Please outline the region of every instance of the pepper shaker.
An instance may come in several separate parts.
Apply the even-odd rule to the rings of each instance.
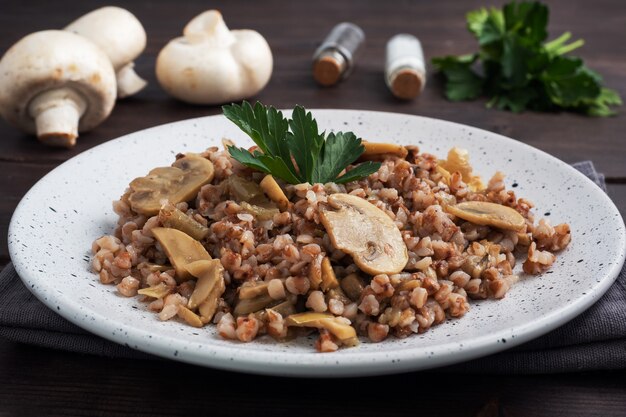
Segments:
[[[361,28],[354,24],[346,21],[335,26],[316,51],[313,58],[313,77],[321,86],[331,86],[337,83],[348,75],[354,66],[354,57],[358,49],[363,43],[365,39],[365,35]]]
[[[413,99],[422,92],[426,82],[426,71],[422,47],[420,42],[415,36],[408,34],[397,34],[387,42],[386,51],[385,80],[393,95],[398,98],[408,100]]]

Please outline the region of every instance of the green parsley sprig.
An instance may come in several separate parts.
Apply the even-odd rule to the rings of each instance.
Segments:
[[[267,107],[258,102],[253,106],[245,100],[241,105],[235,104],[222,106],[223,114],[234,123],[254,141],[258,148],[252,152],[230,145],[227,150],[234,159],[246,166],[272,175],[292,184],[305,183],[346,183],[363,178],[377,171],[382,165],[378,162],[364,162],[348,170],[340,176],[347,167],[359,158],[364,151],[361,141],[353,132],[319,133],[317,123],[313,116],[301,106],[295,106],[290,119],[286,119],[283,114],[272,106]]]
[[[547,30],[549,11],[547,6],[538,2],[512,2],[505,5],[503,9],[483,8],[467,13],[467,28],[479,42],[479,51],[469,55],[437,57],[431,60],[436,69],[442,72],[446,78],[445,94],[450,101],[471,100],[484,95],[490,98],[487,106],[518,112],[528,109],[538,111],[567,110],[581,112],[588,115],[605,117],[616,114],[611,107],[621,105],[622,101],[618,93],[602,86],[601,76],[584,65],[582,59],[564,55],[584,45],[583,39],[568,43],[572,34],[567,32],[552,41],[544,43],[548,36]]]

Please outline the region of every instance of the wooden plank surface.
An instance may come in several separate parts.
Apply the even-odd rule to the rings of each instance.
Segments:
[[[586,159],[593,159],[601,171],[611,178],[626,178],[626,167],[624,163],[626,119],[623,115],[608,119],[594,119],[572,114],[544,114],[528,113],[520,115],[485,109],[483,102],[449,104],[442,96],[441,82],[431,77],[422,96],[413,102],[400,102],[391,96],[383,81],[384,43],[396,33],[404,31],[416,34],[423,41],[426,57],[474,51],[476,44],[465,28],[464,13],[483,4],[480,0],[437,2],[352,2],[348,1],[292,2],[272,0],[260,6],[238,1],[220,1],[211,4],[221,10],[231,28],[254,28],[266,36],[275,54],[274,75],[268,86],[257,98],[277,106],[290,107],[297,103],[310,108],[335,108],[368,109],[416,114],[459,122],[501,133],[540,148],[568,162]],[[218,113],[218,107],[187,106],[168,98],[156,83],[153,69],[158,50],[170,39],[179,35],[185,22],[208,5],[199,1],[178,2],[173,12],[171,3],[139,0],[127,6],[143,21],[149,40],[147,50],[137,61],[137,72],[150,82],[150,86],[135,97],[119,102],[111,117],[93,132],[83,135],[74,150],[53,150],[40,146],[35,139],[23,135],[4,123],[0,124],[0,136],[3,140],[0,160],[61,161],[99,143],[137,130],[172,121]],[[587,41],[581,52],[589,66],[603,73],[608,85],[626,96],[626,54],[618,39],[626,39],[626,15],[623,4],[617,0],[600,0],[592,2],[554,2],[550,30],[555,36],[568,29]],[[310,76],[311,55],[333,24],[342,20],[351,20],[362,26],[368,37],[351,78],[335,88],[319,89]],[[0,50],[5,50],[15,41],[32,30],[61,27],[77,16],[102,4],[96,0],[71,3],[71,7],[59,7],[57,2],[13,2],[4,6],[0,18]]]
[[[464,375],[426,372],[377,377],[349,379],[293,379],[248,375],[207,369],[169,361],[147,360],[109,359],[51,351],[35,347],[11,345],[0,341],[0,408],[9,416],[19,415],[160,416],[184,415],[253,416],[291,417],[295,416],[392,416],[487,417],[624,416],[626,393],[623,373],[596,373],[534,377]]]
[[[80,136],[76,149],[68,150],[46,148],[0,120],[0,251],[0,267],[8,262],[6,237],[9,220],[22,195],[40,178],[63,161],[91,147],[130,132],[173,121],[219,113],[219,107],[189,106],[167,97],[155,81],[154,64],[159,50],[169,39],[178,36],[188,19],[209,7],[221,9],[230,28],[251,28],[260,31],[272,46],[275,62],[273,77],[266,89],[255,98],[285,109],[299,103],[310,108],[346,108],[399,112],[445,119],[497,132],[542,149],[569,163],[590,158],[609,180],[609,193],[622,213],[626,216],[626,109],[614,118],[594,119],[572,114],[515,114],[485,109],[484,101],[451,104],[443,98],[441,81],[430,76],[424,93],[414,102],[399,102],[392,97],[383,82],[384,43],[398,32],[410,32],[421,38],[427,58],[438,55],[466,53],[475,50],[475,43],[465,29],[464,13],[482,5],[502,4],[502,0],[396,1],[341,1],[337,0],[248,2],[241,0],[191,1],[137,0],[117,2],[139,16],[148,34],[148,47],[137,61],[137,72],[149,81],[149,87],[136,96],[119,102],[110,118],[94,131]],[[626,413],[626,372],[523,377],[414,373],[386,377],[345,380],[289,380],[228,373],[166,361],[132,361],[85,356],[20,345],[0,339],[0,416],[29,415],[242,415],[342,415],[539,416],[617,416]],[[551,32],[553,37],[569,29],[587,42],[580,52],[590,67],[604,74],[607,85],[626,96],[626,4],[620,0],[551,0]],[[350,78],[335,88],[320,89],[310,77],[311,54],[334,23],[346,20],[357,23],[366,31],[367,43]],[[0,54],[26,33],[49,28],[60,28],[82,14],[107,3],[99,1],[38,1],[1,3],[0,10]]]

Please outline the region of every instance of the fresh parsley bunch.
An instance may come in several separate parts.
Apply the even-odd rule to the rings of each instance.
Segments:
[[[281,112],[271,106],[267,107],[258,102],[253,106],[245,100],[242,105],[234,104],[222,106],[223,114],[256,142],[258,149],[251,152],[245,149],[232,146],[228,148],[230,155],[236,160],[246,166],[272,175],[292,184],[305,183],[345,183],[363,178],[377,171],[381,164],[377,162],[365,162],[340,175],[344,169],[358,159],[365,149],[353,132],[319,133],[317,123],[310,113],[301,106],[294,107],[291,120],[286,119]]]
[[[569,31],[546,44],[549,8],[538,2],[513,2],[505,5],[502,10],[482,8],[467,14],[468,30],[478,39],[479,51],[469,55],[439,57],[432,60],[433,65],[447,78],[445,93],[448,99],[454,101],[470,100],[485,95],[490,98],[487,106],[519,112],[524,110],[549,111],[561,109],[581,112],[591,116],[610,116],[616,114],[610,107],[622,104],[620,97],[615,91],[602,87],[602,79],[599,74],[585,66],[580,58],[565,55],[584,44],[583,40],[567,43],[571,37]]]

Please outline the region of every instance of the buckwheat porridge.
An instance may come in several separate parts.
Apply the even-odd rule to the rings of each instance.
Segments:
[[[199,154],[179,154],[172,166],[153,169],[147,176],[134,179],[113,207],[119,218],[114,234],[98,238],[93,244],[92,266],[103,284],[114,284],[121,295],[141,298],[160,320],[176,319],[196,327],[215,325],[222,338],[249,342],[264,334],[283,341],[318,331],[317,351],[328,352],[366,340],[377,343],[391,336],[401,338],[427,331],[430,327],[465,315],[473,300],[502,298],[519,279],[512,269],[520,261],[526,274],[541,274],[555,262],[555,253],[565,248],[571,240],[568,224],[551,225],[545,218],[535,221],[532,203],[504,187],[504,173],[498,172],[485,184],[472,172],[467,151],[453,147],[444,160],[420,151],[418,147],[356,141],[359,154],[332,173],[347,175],[361,165],[371,167],[369,175],[336,177],[336,182],[298,183],[306,162],[290,157],[295,179],[287,182],[235,154],[233,143],[224,139],[225,150],[212,147]],[[272,149],[260,147],[248,153],[263,161]],[[339,141],[331,135],[321,145],[320,155]]]

